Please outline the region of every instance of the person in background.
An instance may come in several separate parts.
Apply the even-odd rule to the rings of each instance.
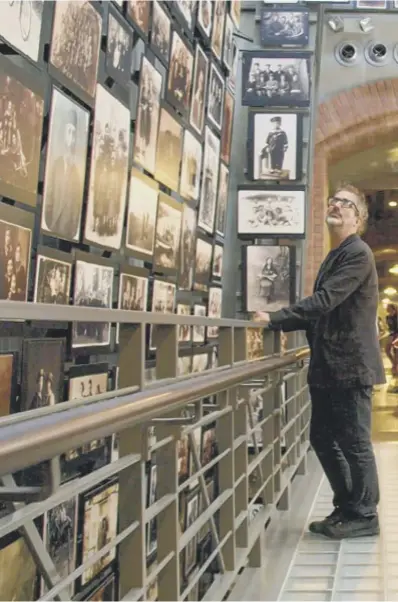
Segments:
[[[398,314],[397,307],[391,303],[387,305],[386,311],[387,309],[386,323],[389,335],[387,341],[385,349],[386,354],[390,361],[392,365],[392,375],[397,377],[398,373],[398,354],[396,349],[393,344],[394,340],[398,338]]]

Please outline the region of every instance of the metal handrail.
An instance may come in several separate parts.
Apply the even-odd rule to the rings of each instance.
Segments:
[[[123,396],[119,396],[82,407],[73,407],[62,412],[38,417],[18,424],[0,423],[0,475],[8,474],[60,455],[69,449],[75,448],[91,441],[131,427],[146,423],[152,419],[179,409],[191,402],[225,390],[260,375],[265,375],[293,364],[305,358],[309,353],[309,349],[305,348],[296,352],[255,362],[250,362],[221,371],[204,373],[196,378],[174,383],[152,391],[146,390]]]

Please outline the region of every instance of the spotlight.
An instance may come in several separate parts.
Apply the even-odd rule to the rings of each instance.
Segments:
[[[373,29],[374,31],[374,25],[373,25],[370,17],[367,17],[359,20],[359,24],[361,29],[365,34],[370,33]]]
[[[388,288],[384,289],[383,293],[389,296],[393,296],[396,295],[397,291],[395,288],[391,287],[386,287]]]
[[[398,275],[398,265],[396,265],[392,267],[388,270],[389,272],[390,273],[394,275]]]
[[[327,22],[331,30],[336,33],[341,32],[344,30],[344,22],[341,17],[337,16],[332,17],[328,18]]]
[[[391,201],[387,204],[391,207],[397,207],[398,204],[397,201]]]

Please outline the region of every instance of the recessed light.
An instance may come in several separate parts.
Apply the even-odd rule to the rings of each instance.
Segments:
[[[394,288],[392,287],[388,287],[383,291],[385,295],[391,296],[395,295],[397,292],[398,291]]]
[[[398,204],[397,201],[391,201],[387,204],[391,207],[397,207]]]

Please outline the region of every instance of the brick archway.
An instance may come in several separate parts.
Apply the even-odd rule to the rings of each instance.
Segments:
[[[363,150],[398,140],[398,78],[385,80],[381,80],[343,91],[321,104],[318,108],[310,212],[307,234],[307,255],[305,289],[305,295],[311,294],[314,279],[327,247],[327,235],[324,224],[324,206],[328,185],[328,168],[330,164]]]

